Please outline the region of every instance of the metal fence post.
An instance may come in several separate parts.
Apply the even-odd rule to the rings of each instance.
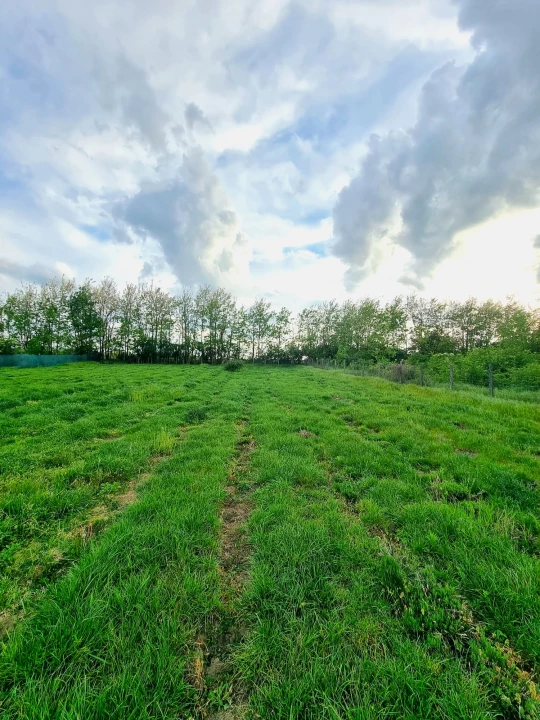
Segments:
[[[419,367],[420,375],[420,384],[423,388],[424,384],[424,369],[422,364],[421,363]]]
[[[493,367],[491,363],[489,365],[489,392],[491,397],[495,396],[494,395],[494,386],[493,371]]]

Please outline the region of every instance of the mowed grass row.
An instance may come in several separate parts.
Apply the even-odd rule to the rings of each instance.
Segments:
[[[253,548],[252,582],[243,601],[250,636],[236,654],[237,674],[244,679],[251,706],[261,717],[335,718],[428,717],[480,718],[538,716],[537,676],[540,626],[538,414],[537,409],[516,404],[471,401],[469,397],[315,371],[295,374],[266,373],[264,396],[254,405],[253,432],[261,449],[252,458],[261,485],[251,525]]]
[[[196,631],[218,610],[219,600],[215,555],[219,507],[223,498],[223,484],[237,436],[235,423],[241,415],[244,399],[231,378],[212,370],[199,377],[171,372],[171,368],[159,368],[160,383],[175,387],[159,394],[149,384],[149,369],[140,369],[136,384],[128,382],[127,404],[137,395],[141,440],[146,459],[155,451],[155,432],[168,433],[174,440],[162,462],[156,463],[138,493],[138,499],[117,516],[112,524],[83,547],[76,563],[64,577],[48,586],[41,602],[34,597],[27,622],[22,621],[5,643],[0,668],[2,717],[41,718],[101,718],[188,717],[197,700],[197,691],[188,678]],[[132,368],[77,368],[77,373],[102,384],[96,405],[118,381],[133,373]],[[56,373],[56,382],[69,386],[71,373]],[[145,411],[160,419],[157,425],[146,426]],[[187,401],[168,405],[168,395]],[[178,387],[179,377],[187,381],[183,389]],[[187,400],[195,390],[196,404]],[[78,478],[73,493],[84,479]],[[128,452],[120,459],[130,462]],[[61,426],[58,433],[69,431]],[[144,468],[143,458],[136,457]]]
[[[143,445],[135,472],[150,472],[135,502],[107,520],[109,526],[81,546],[66,575],[43,582],[43,598],[31,593],[27,617],[5,641],[0,669],[5,717],[118,718],[260,717],[265,718],[538,718],[537,676],[540,633],[539,512],[539,414],[533,405],[389,383],[309,368],[247,367],[235,375],[216,368],[80,366],[12,373],[18,389],[11,394],[7,382],[0,400],[18,403],[8,410],[28,431],[14,435],[2,452],[16,454],[17,443],[28,443],[39,386],[62,394],[43,399],[43,411],[56,418],[72,399],[69,383],[79,379],[82,415],[70,424],[105,425],[82,436],[73,463],[90,462],[100,432],[122,435],[105,446],[139,432]],[[242,483],[250,496],[246,546],[250,548],[249,575],[242,592],[224,607],[227,580],[219,569],[219,517],[241,419],[254,443]],[[198,640],[219,630],[220,617],[237,623],[222,672],[202,680],[196,672]],[[61,420],[39,432],[28,472],[38,493],[40,461],[54,438],[69,437],[70,422]],[[102,462],[99,478],[90,482],[78,466],[60,488],[68,495],[82,486],[111,482]],[[48,548],[67,533],[61,517],[41,530]],[[19,492],[26,467],[22,458],[1,497]],[[163,460],[154,464],[156,436],[168,447]],[[45,492],[55,495],[48,473],[43,474]],[[19,542],[37,542],[23,527]],[[65,517],[70,528],[84,509]],[[116,490],[107,488],[110,503]]]
[[[221,374],[209,373],[205,378],[160,368],[158,383],[150,367],[112,368],[93,364],[58,367],[49,373],[36,369],[20,372],[3,370],[0,376],[0,564],[0,631],[8,629],[30,601],[76,561],[88,539],[104,527],[118,508],[131,499],[133,485],[141,480],[159,458],[170,455],[180,440],[182,426],[200,411],[206,412],[216,406],[215,395],[223,379]]]

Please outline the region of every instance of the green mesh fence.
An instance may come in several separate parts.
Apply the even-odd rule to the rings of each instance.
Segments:
[[[20,368],[37,367],[43,367],[54,366],[62,364],[78,362],[91,360],[95,360],[97,356],[88,354],[78,355],[43,355],[21,354],[15,354],[13,355],[0,355],[0,367],[16,367]]]

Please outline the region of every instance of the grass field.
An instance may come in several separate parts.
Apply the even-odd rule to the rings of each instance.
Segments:
[[[218,367],[79,365],[0,372],[0,630],[0,715],[7,719],[63,720],[168,718],[373,720],[381,718],[540,718],[540,413],[534,404],[388,382],[310,368],[247,367],[231,374]]]

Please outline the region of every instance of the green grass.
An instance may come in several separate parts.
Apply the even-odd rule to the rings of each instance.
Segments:
[[[217,367],[78,365],[0,372],[0,621],[5,629],[0,667],[0,708],[5,718],[261,718],[351,720],[387,718],[540,718],[537,684],[540,665],[540,414],[533,403],[406,385],[309,368],[246,367],[234,374]],[[242,557],[242,567],[231,567],[231,559]],[[224,543],[235,551],[224,558]]]

